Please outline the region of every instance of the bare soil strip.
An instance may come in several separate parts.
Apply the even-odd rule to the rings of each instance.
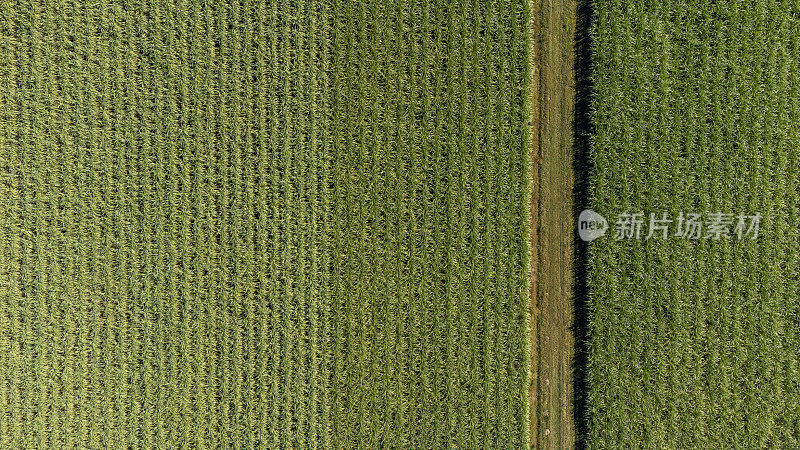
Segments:
[[[573,406],[572,362],[574,354],[573,317],[573,249],[574,219],[573,129],[575,90],[575,29],[577,5],[574,0],[543,0],[532,2],[533,59],[531,74],[533,103],[532,132],[532,161],[531,234],[532,250],[531,267],[532,363],[531,407],[531,443],[533,448],[573,448],[575,444],[575,427],[572,410]]]

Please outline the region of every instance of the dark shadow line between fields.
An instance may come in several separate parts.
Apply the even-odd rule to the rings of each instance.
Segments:
[[[592,73],[591,27],[593,15],[593,0],[577,0],[577,14],[575,32],[575,86],[574,153],[573,166],[575,181],[573,190],[574,200],[574,225],[581,210],[589,208],[592,163],[590,153],[593,124],[591,119],[592,97],[593,92]],[[576,434],[576,449],[587,448],[589,433],[589,378],[588,374],[589,362],[590,314],[588,276],[588,245],[574,232],[575,265],[574,270],[574,320],[575,354],[573,364],[573,391],[574,399],[573,412]]]

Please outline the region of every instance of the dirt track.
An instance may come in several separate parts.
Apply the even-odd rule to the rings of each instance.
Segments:
[[[532,4],[533,59],[531,76],[533,103],[532,134],[532,175],[533,185],[531,203],[532,254],[531,263],[531,311],[533,319],[531,342],[532,353],[531,420],[531,442],[533,448],[573,448],[575,444],[575,428],[572,409],[573,405],[572,362],[574,353],[572,277],[574,220],[573,126],[575,91],[575,47],[574,42],[577,4],[574,0],[543,0]]]

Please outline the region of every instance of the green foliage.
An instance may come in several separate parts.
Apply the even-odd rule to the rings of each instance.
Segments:
[[[800,446],[800,293],[798,281],[800,182],[800,24],[791,14],[795,1],[670,1],[658,2],[597,0],[593,30],[594,82],[591,207],[608,217],[624,211],[669,212],[742,212],[765,215],[757,241],[616,241],[606,238],[593,242],[589,250],[589,284],[591,299],[589,394],[590,447],[603,448],[794,448]]]
[[[357,448],[524,447],[527,427],[527,165],[523,137],[525,123],[526,17],[524,2],[359,1],[342,3],[235,0],[231,2],[10,0],[0,9],[0,448],[90,447]]]

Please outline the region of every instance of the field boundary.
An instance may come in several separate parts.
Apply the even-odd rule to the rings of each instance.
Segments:
[[[529,101],[530,125],[529,129],[530,211],[530,221],[529,270],[530,326],[529,330],[530,368],[529,404],[528,408],[529,420],[529,432],[531,447],[535,448],[538,442],[538,324],[537,285],[538,250],[538,231],[539,179],[538,172],[540,164],[540,129],[539,122],[540,106],[539,91],[540,87],[539,64],[540,56],[538,52],[540,47],[539,36],[539,18],[541,3],[537,1],[529,1],[529,53],[528,57],[529,71]]]
[[[573,367],[575,352],[573,294],[574,237],[575,191],[575,132],[576,30],[578,5],[576,1],[543,0],[531,3],[531,99],[532,103],[531,134],[531,215],[530,298],[531,332],[530,440],[532,448],[574,448],[576,437],[573,397]]]
[[[581,211],[589,207],[590,180],[591,176],[590,141],[593,132],[591,114],[593,85],[591,76],[592,70],[592,46],[590,29],[592,24],[593,4],[592,0],[578,0],[576,15],[575,38],[575,88],[574,151],[573,167],[575,176],[574,191],[574,219],[576,220]],[[589,388],[588,378],[589,332],[590,314],[588,284],[588,245],[574,234],[575,263],[574,268],[574,325],[575,351],[573,369],[574,386],[573,411],[576,434],[576,448],[587,448],[586,438],[589,434],[588,400],[587,395]]]

